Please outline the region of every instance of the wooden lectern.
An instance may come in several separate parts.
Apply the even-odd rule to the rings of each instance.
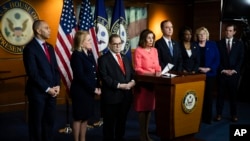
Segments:
[[[156,92],[156,102],[155,115],[156,127],[157,135],[163,140],[172,140],[181,137],[191,135],[198,132],[200,127],[203,99],[205,83],[206,76],[203,74],[198,74],[186,75],[182,74],[172,78],[163,76],[159,77],[146,75],[136,75],[136,83],[150,83],[153,85]]]

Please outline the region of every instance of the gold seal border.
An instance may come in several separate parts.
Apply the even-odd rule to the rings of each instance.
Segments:
[[[39,16],[37,12],[32,6],[32,5],[26,2],[19,0],[11,0],[13,1],[8,1],[0,5],[1,9],[0,15],[0,19],[2,18],[5,13],[9,10],[13,8],[19,8],[25,10],[28,14],[29,12],[30,16],[34,19],[34,21],[39,19]],[[0,48],[2,48],[7,52],[11,53],[12,54],[22,54],[23,52],[24,45],[20,46],[17,46],[10,43],[5,39],[1,33],[0,34]],[[0,25],[1,27],[1,23],[2,24],[0,20]]]
[[[181,104],[182,102],[182,108],[185,113],[189,114],[193,112],[196,107],[198,99],[195,91],[194,90],[190,90],[189,92],[188,90],[183,98]],[[192,109],[187,109],[185,105],[185,101],[188,95],[190,95],[191,94],[195,97],[195,101],[194,105]]]

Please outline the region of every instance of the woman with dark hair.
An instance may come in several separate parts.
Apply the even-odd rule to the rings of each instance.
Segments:
[[[160,75],[161,69],[158,58],[158,53],[156,48],[154,48],[155,39],[155,35],[151,30],[147,29],[146,29],[141,32],[139,42],[139,46],[135,49],[134,56],[134,67],[137,74],[144,75]],[[140,83],[136,85],[134,95],[134,106],[136,113],[137,111],[139,115],[140,135],[140,140],[143,141],[152,141],[149,136],[148,133],[148,129],[151,112],[155,109],[155,93],[153,88],[151,84],[144,83]]]
[[[186,26],[184,26],[180,31],[179,36],[180,42],[180,46],[182,54],[182,58],[183,62],[182,64],[183,72],[185,73],[189,73],[193,74],[198,72],[198,70],[200,62],[199,50],[198,48],[192,40],[192,29],[190,27]]]

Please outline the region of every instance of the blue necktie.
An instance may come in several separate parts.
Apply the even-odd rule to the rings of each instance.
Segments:
[[[171,56],[173,56],[173,47],[171,41],[168,41],[169,48],[170,50]]]

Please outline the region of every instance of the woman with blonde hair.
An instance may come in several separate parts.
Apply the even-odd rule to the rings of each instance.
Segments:
[[[206,27],[201,27],[197,29],[196,28],[195,39],[196,43],[199,49],[200,55],[200,61],[199,72],[205,74],[206,74],[206,78],[203,107],[202,116],[202,120],[204,123],[211,124],[212,118],[212,110],[213,90],[216,80],[217,70],[219,65],[220,59],[219,52],[216,43],[213,41],[209,40],[209,33]]]
[[[86,132],[87,128],[87,122],[90,117],[94,115],[94,98],[95,94],[100,95],[101,93],[100,85],[98,76],[96,71],[97,67],[94,57],[91,50],[92,48],[92,44],[90,34],[86,31],[77,31],[74,38],[74,43],[72,49],[73,52],[71,57],[70,64],[72,69],[73,75],[73,79],[71,85],[70,91],[70,95],[72,99],[73,122],[73,131],[74,141],[85,141]]]

